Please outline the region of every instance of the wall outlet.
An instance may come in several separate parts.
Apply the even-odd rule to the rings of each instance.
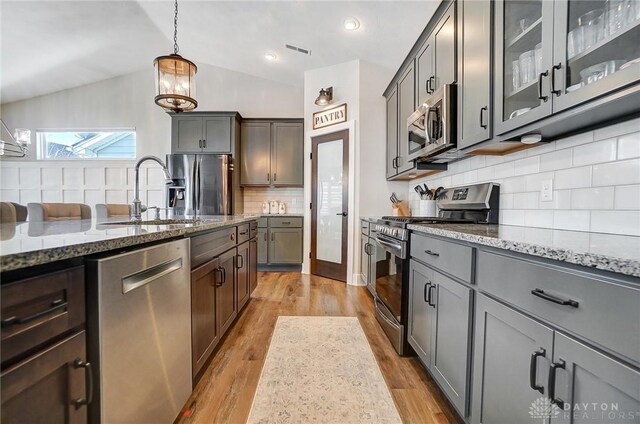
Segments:
[[[552,201],[553,199],[553,179],[548,179],[550,180],[546,180],[542,181],[540,196],[541,201]]]

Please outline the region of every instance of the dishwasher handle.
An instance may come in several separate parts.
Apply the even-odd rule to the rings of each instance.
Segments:
[[[170,273],[180,269],[183,267],[183,257],[178,257],[150,267],[122,278],[122,293],[124,294],[150,283]]]

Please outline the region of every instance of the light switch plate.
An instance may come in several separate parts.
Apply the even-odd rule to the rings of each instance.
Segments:
[[[541,201],[552,201],[553,199],[553,179],[548,179],[550,180],[546,180],[542,181],[541,187],[541,191],[540,195]]]

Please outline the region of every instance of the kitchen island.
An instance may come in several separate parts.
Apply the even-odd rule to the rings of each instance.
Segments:
[[[2,226],[0,244],[2,328],[2,422],[171,422],[176,418],[221,341],[230,331],[257,284],[257,215],[238,215],[152,221],[136,224],[121,219],[36,222]]]

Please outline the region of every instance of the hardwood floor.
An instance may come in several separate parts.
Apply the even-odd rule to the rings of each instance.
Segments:
[[[393,398],[399,413],[404,423],[453,423],[459,420],[431,378],[422,367],[417,358],[402,358],[397,355],[374,317],[373,301],[366,288],[350,286],[334,280],[292,272],[260,272],[259,282],[251,300],[226,338],[222,343],[186,405],[185,410],[177,422],[182,424],[201,423],[245,423],[250,410],[277,317],[281,315],[303,315],[358,316]]]

